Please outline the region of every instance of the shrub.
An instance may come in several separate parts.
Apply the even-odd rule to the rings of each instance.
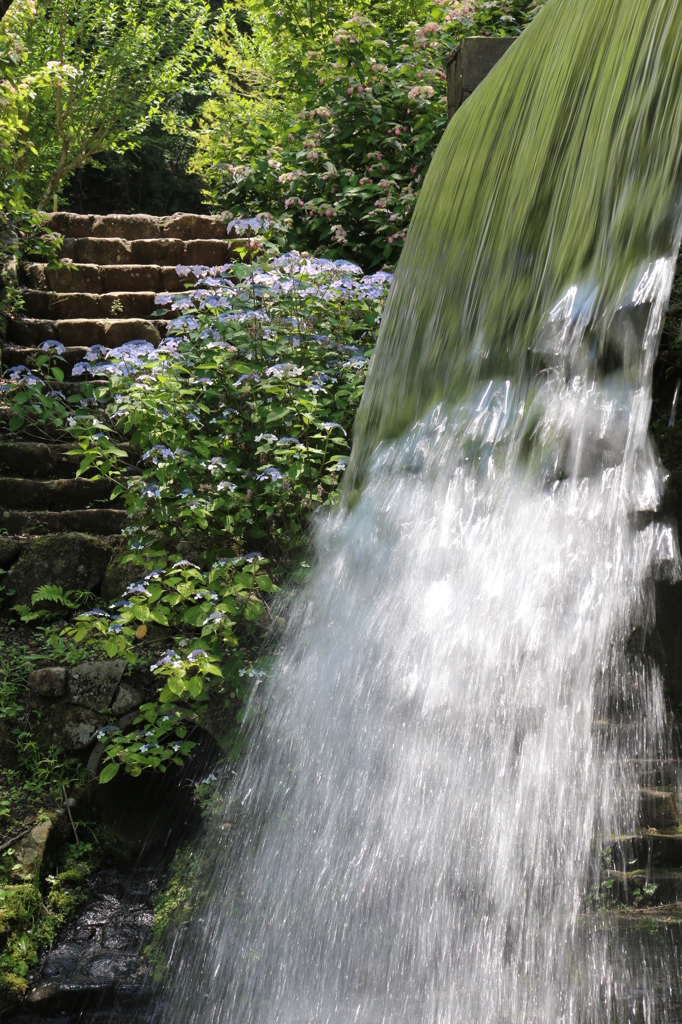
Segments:
[[[368,268],[397,260],[424,174],[447,121],[444,58],[465,34],[510,35],[519,33],[541,4],[541,0],[502,0],[482,3],[477,0],[412,0],[399,11],[387,3],[366,4],[350,16],[341,7],[320,9],[297,2],[276,6],[267,0],[247,0],[239,16],[228,8],[221,19],[214,50],[221,67],[215,79],[215,97],[206,103],[194,166],[204,177],[207,198],[216,206],[232,206],[241,213],[269,212],[287,226],[289,244],[328,254],[344,249]]]
[[[7,383],[17,428],[44,409],[74,437],[83,473],[113,479],[130,515],[128,562],[141,574],[114,607],[76,614],[66,632],[82,649],[150,662],[160,687],[159,699],[142,707],[136,732],[103,731],[109,758],[101,779],[106,782],[123,766],[133,774],[180,759],[191,750],[191,726],[205,714],[208,698],[221,703],[226,719],[237,725],[251,687],[265,669],[257,658],[265,632],[276,617],[271,598],[303,556],[306,528],[313,510],[332,501],[349,452],[349,434],[360,398],[390,274],[363,275],[356,265],[289,254],[269,261],[218,268],[178,268],[182,276],[196,278],[188,293],[164,298],[177,314],[164,344],[155,350],[145,342],[134,342],[111,351],[95,345],[73,371],[90,380],[70,401],[57,393],[51,365],[43,366],[44,378],[21,367],[8,372]],[[142,450],[137,467],[122,444],[125,439]],[[51,358],[60,358],[54,342]]]

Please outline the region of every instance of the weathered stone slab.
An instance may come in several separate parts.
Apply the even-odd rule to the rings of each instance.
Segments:
[[[102,266],[99,270],[103,292],[117,292],[122,291],[131,292],[139,290],[144,291],[156,291],[159,287],[163,287],[160,267],[156,265],[134,265],[108,266]]]
[[[134,243],[128,242],[121,238],[102,238],[82,237],[65,239],[62,251],[64,255],[78,263],[85,263],[105,265],[131,262],[131,247]]]
[[[161,343],[161,334],[157,324],[140,318],[125,318],[127,319],[101,321],[104,325],[104,334],[103,343],[110,348],[117,347],[127,342],[135,340],[143,340],[151,343],[155,347]]]
[[[114,715],[119,716],[125,715],[134,710],[138,709],[142,703],[144,698],[142,692],[128,683],[122,682],[119,687],[114,700],[111,706],[111,710]]]
[[[68,686],[69,700],[73,703],[97,711],[103,711],[109,708],[120,683],[127,664],[125,658],[109,661],[85,662],[69,670]]]
[[[196,239],[223,239],[227,238],[226,221],[222,218],[195,214],[177,213],[162,220],[162,234],[167,237],[189,240]]]
[[[473,36],[464,38],[459,46],[448,55],[446,62],[448,121],[462,104],[485,78],[514,42],[516,37],[479,37]]]
[[[67,668],[60,666],[51,666],[32,671],[27,678],[27,684],[33,693],[42,697],[61,698],[67,691]]]
[[[161,222],[159,218],[145,214],[132,214],[128,215],[115,214],[95,217],[90,233],[93,237],[112,238],[121,238],[127,240],[132,240],[154,238],[159,235],[161,228]]]
[[[61,512],[29,511],[16,511],[4,510],[0,516],[0,525],[11,534],[22,535],[82,534],[97,535],[104,537],[120,534],[127,522],[127,515],[123,509],[104,508],[69,510]],[[45,570],[46,576],[50,569],[49,565]],[[53,582],[46,578],[40,582]]]
[[[13,876],[24,881],[31,881],[41,876],[41,870],[53,837],[53,826],[51,821],[44,821],[35,826],[27,837],[21,841],[15,853],[16,866],[13,872]]]
[[[82,477],[78,479],[46,480],[38,480],[22,478],[3,478],[0,505],[11,510],[24,509],[28,510],[55,511],[85,508],[90,502],[107,500],[114,486],[108,479],[90,480]]]
[[[98,315],[104,318],[120,317],[141,319],[148,317],[155,309],[155,292],[146,290],[126,291],[118,291],[114,290],[99,296],[97,304]]]
[[[66,212],[51,213],[47,215],[47,226],[51,230],[72,238],[85,237],[91,234],[93,224],[95,220],[94,215],[83,215]]]
[[[233,259],[234,249],[233,243],[228,240],[205,240],[199,239],[188,241],[185,246],[183,259],[186,265],[200,264],[207,266],[221,265],[229,262]]]
[[[129,262],[138,264],[171,265],[181,262],[184,257],[184,244],[182,240],[170,238],[157,238],[153,239],[141,239],[130,243],[131,251]]]
[[[101,583],[112,553],[112,545],[101,539],[80,533],[65,533],[52,536],[35,537],[26,542],[21,554],[11,567],[4,578],[5,590],[14,589],[13,603],[30,604],[32,593],[40,586],[46,584],[61,586],[65,589],[79,589],[96,591]],[[3,516],[0,525],[6,521]]]

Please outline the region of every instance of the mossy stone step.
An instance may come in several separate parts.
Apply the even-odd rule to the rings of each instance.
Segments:
[[[599,842],[603,849],[610,849],[615,870],[628,871],[656,868],[669,868],[682,869],[682,829],[678,828],[661,831],[651,829],[644,832],[600,837]]]
[[[132,292],[139,291],[162,292],[182,290],[182,282],[177,273],[175,266],[147,265],[101,265],[89,263],[75,263],[69,266],[51,267],[42,263],[30,263],[22,268],[20,278],[22,284],[29,289],[52,291],[62,294],[77,293],[98,294],[112,292]]]
[[[17,477],[47,480],[51,479],[55,480],[75,477],[80,464],[80,456],[67,454],[74,448],[74,443],[49,443],[33,441],[13,440],[0,443],[0,488],[3,488],[3,477]],[[129,453],[131,466],[135,466],[140,456],[140,451],[126,444],[122,449]]]
[[[78,346],[86,348],[98,343],[112,349],[132,340],[145,340],[155,346],[159,345],[165,332],[165,321],[151,321],[141,318],[106,319],[102,318],[44,319],[27,318],[9,321],[7,336],[9,344],[21,348],[36,348],[45,341],[53,339],[58,341],[68,348]]]
[[[165,217],[159,217],[143,214],[81,215],[64,211],[48,215],[47,221],[50,229],[70,238],[94,237],[99,238],[118,238],[133,240],[169,237],[185,240],[219,240],[228,238],[228,219],[222,216],[216,216],[180,213]]]
[[[76,479],[71,478],[39,480],[22,477],[2,477],[0,481],[0,509],[12,511],[44,511],[57,512],[84,509],[91,503],[108,501],[115,484],[107,479],[90,480],[83,477]]]
[[[187,241],[173,238],[147,238],[130,241],[120,238],[65,238],[61,251],[62,258],[68,258],[77,263],[102,264],[136,264],[169,266],[179,264],[221,265],[231,262],[236,256],[235,242],[225,239],[195,239]]]
[[[76,319],[85,318],[92,319],[145,318],[150,316],[156,308],[156,293],[152,291],[116,291],[104,293],[76,292],[64,293],[34,289],[23,289],[22,294],[24,302],[23,312],[26,317],[41,319]]]
[[[127,515],[123,509],[108,507],[68,510],[59,512],[45,511],[8,510],[0,511],[0,528],[7,531],[7,536],[38,536],[76,532],[89,535],[102,536],[120,535],[127,523]],[[51,582],[46,577],[42,582]]]
[[[650,905],[661,905],[680,902],[682,898],[682,870],[653,867],[649,870],[635,870],[629,871],[607,870],[602,875],[602,888],[604,882],[614,883],[608,887],[610,896],[620,903],[627,905],[639,904],[645,902]]]

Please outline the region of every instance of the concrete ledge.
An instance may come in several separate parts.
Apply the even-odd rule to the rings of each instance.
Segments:
[[[465,37],[461,44],[452,51],[445,60],[447,88],[448,122],[462,104],[489,73],[518,37],[474,37]]]

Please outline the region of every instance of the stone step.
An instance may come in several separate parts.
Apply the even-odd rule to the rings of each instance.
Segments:
[[[124,510],[108,507],[104,508],[67,510],[59,512],[43,511],[15,511],[5,510],[0,513],[0,527],[11,536],[34,536],[69,533],[75,533],[102,536],[109,536],[120,534],[127,524],[127,516]]]
[[[647,828],[668,829],[678,826],[680,822],[676,796],[674,792],[670,790],[643,788],[639,790],[640,800],[640,825]]]
[[[24,301],[23,314],[27,317],[37,319],[98,319],[147,318],[156,308],[156,293],[152,291],[117,291],[105,293],[74,292],[62,293],[46,290],[22,289],[22,296]]]
[[[25,318],[8,321],[7,338],[10,345],[21,348],[36,348],[44,341],[53,339],[58,341],[68,348],[75,346],[89,347],[98,343],[112,349],[132,340],[145,340],[158,347],[165,332],[165,324],[164,320],[152,321],[140,318],[103,319],[97,318],[49,319]]]
[[[78,263],[101,264],[160,265],[167,266],[180,264],[223,265],[231,262],[236,258],[235,243],[226,239],[196,239],[187,241],[175,238],[146,238],[130,241],[120,238],[100,238],[84,237],[80,238],[65,238],[60,255]]]
[[[9,441],[0,441],[0,488],[3,487],[2,476],[17,476],[39,480],[58,480],[68,478],[75,478],[82,457],[67,454],[74,448],[75,443],[51,443],[13,440]],[[119,446],[129,454],[129,466],[135,467],[140,457],[140,451],[127,445]]]
[[[37,365],[36,361],[37,357],[44,354],[40,348],[33,346],[19,346],[10,344],[3,347],[2,352],[3,365],[7,368],[19,366],[26,366],[34,370]],[[87,350],[86,346],[69,346],[60,358],[65,361],[67,367],[71,368],[77,363],[84,360]],[[80,387],[80,383],[67,381],[57,384],[55,381],[55,388],[67,394],[70,392],[64,390],[64,383],[77,389]]]
[[[174,266],[163,266],[155,264],[142,265],[74,263],[69,266],[50,267],[42,263],[30,263],[21,268],[21,281],[28,289],[51,291],[61,293],[83,292],[93,294],[113,292],[162,292],[182,290],[182,282]]]
[[[165,217],[158,217],[142,214],[124,215],[114,214],[101,216],[60,212],[48,215],[48,227],[68,238],[118,238],[129,240],[151,239],[169,237],[184,240],[219,240],[228,238],[227,217],[179,213]]]
[[[653,866],[648,870],[621,871],[615,870],[607,870],[602,873],[602,890],[607,889],[609,896],[618,902],[627,905],[639,904],[658,905],[676,903],[682,899],[682,872]],[[604,886],[605,882],[611,882],[611,886]]]
[[[652,867],[682,869],[682,830],[672,829],[666,832],[649,831],[645,833],[638,833],[601,837],[599,841],[603,849],[610,849],[615,870],[626,871],[648,870]]]
[[[71,478],[50,480],[27,479],[23,477],[2,477],[0,481],[0,508],[6,511],[43,511],[58,512],[83,509],[94,502],[108,501],[114,486],[113,482],[107,479],[89,480],[82,477],[78,479]]]

